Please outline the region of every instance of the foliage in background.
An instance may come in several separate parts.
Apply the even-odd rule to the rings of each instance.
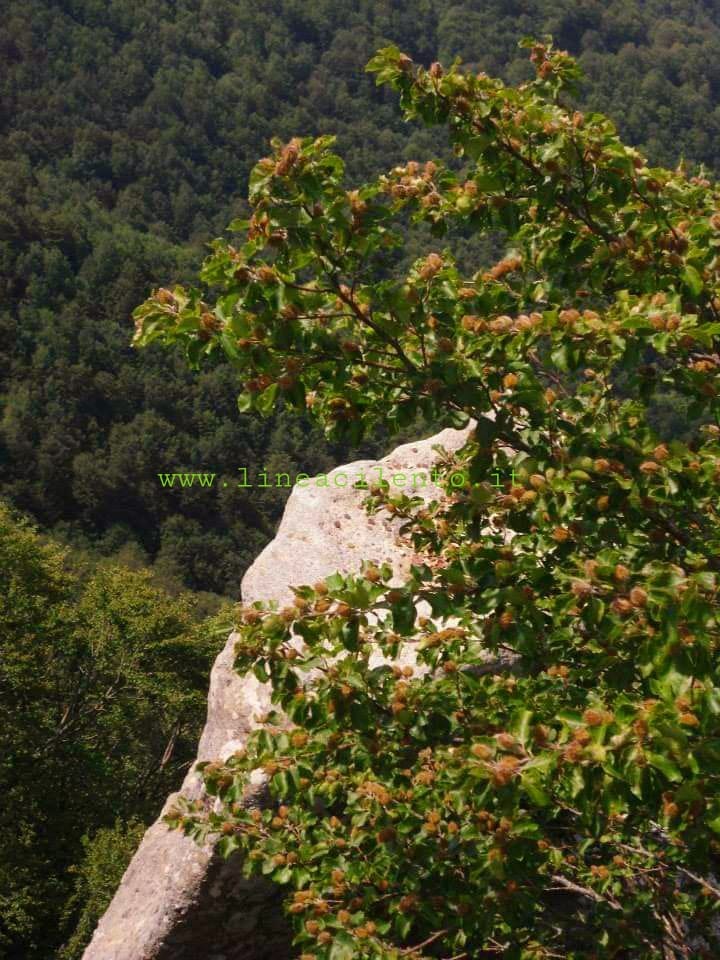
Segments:
[[[64,550],[46,540],[4,505],[0,505],[0,792],[3,798],[0,815],[0,956],[9,960],[46,960],[72,928],[81,902],[76,896],[66,907],[73,886],[72,865],[80,865],[83,892],[91,887],[103,861],[94,840],[86,853],[83,838],[120,820],[138,818],[146,824],[157,815],[158,800],[178,786],[196,752],[197,739],[205,717],[207,684],[211,661],[226,634],[227,608],[220,609],[213,621],[198,622],[195,599],[187,594],[172,598],[151,583],[151,573],[109,565],[71,570]],[[132,826],[128,834],[116,839],[126,850],[138,833]],[[87,919],[99,891],[84,908]]]
[[[69,869],[76,876],[75,889],[66,905],[63,918],[66,922],[76,920],[74,932],[68,941],[58,953],[58,960],[79,960],[99,921],[108,906],[137,847],[146,829],[146,824],[135,819],[125,822],[119,820],[111,827],[104,827],[97,831],[92,840],[86,836],[82,838],[83,858],[78,865]]]
[[[420,66],[393,45],[379,51],[367,68],[398,93],[405,118],[447,127],[462,169],[409,161],[357,189],[348,189],[330,137],[278,140],[250,176],[251,218],[231,224],[232,242],[218,241],[195,287],[160,288],[136,310],[136,344],[182,344],[192,365],[223,355],[241,384],[240,408],[267,415],[280,402],[312,413],[332,435],[358,441],[378,420],[401,429],[420,412],[434,422],[477,423],[466,445],[448,464],[467,478],[461,489],[446,480],[445,498],[429,503],[379,484],[369,504],[402,519],[419,557],[404,585],[392,585],[387,564],[296,587],[292,605],[246,605],[241,618],[236,667],[273,683],[275,709],[232,759],[201,765],[208,793],[204,800],[179,802],[167,821],[203,843],[212,835],[225,855],[242,849],[246,871],[283,884],[302,960],[421,957],[595,960],[710,959],[718,954],[720,839],[720,511],[720,189],[703,176],[651,166],[638,150],[623,144],[610,120],[571,105],[580,70],[571,56],[549,44],[527,40],[534,77],[513,87],[477,71]],[[508,250],[494,265],[467,273],[441,243],[457,221],[480,234],[505,231]],[[400,280],[386,280],[376,266],[406,238],[401,213],[430,225],[434,243]],[[702,426],[690,441],[662,442],[650,420],[653,398],[673,391]],[[266,773],[269,794],[262,806],[243,802],[257,769]],[[369,665],[374,651],[393,659],[411,643],[417,666]],[[517,476],[498,491],[489,482],[494,469]]]
[[[679,155],[715,166],[720,120],[720,6],[698,0],[492,0],[388,2],[381,0],[275,0],[260,9],[246,0],[118,0],[100,5],[90,0],[10,0],[4,9],[0,61],[0,492],[58,536],[100,554],[115,555],[125,546],[144,562],[154,562],[168,589],[180,585],[236,597],[241,574],[271,535],[288,492],[216,487],[213,491],[162,491],[155,475],[162,471],[216,470],[232,482],[238,466],[277,463],[278,468],[316,473],[354,456],[374,455],[389,445],[383,433],[361,451],[324,443],[308,422],[279,417],[264,423],[236,414],[232,379],[224,368],[206,367],[198,383],[177,359],[148,350],[139,358],[128,347],[128,315],[154,284],[188,280],[204,246],[241,212],[251,165],[272,136],[336,134],[352,181],[378,174],[389,154],[402,159],[447,155],[442,134],[404,129],[390,97],[363,74],[362,67],[377,46],[394,41],[420,61],[459,54],[475,67],[514,81],[530,75],[514,44],[519,34],[548,32],[579,58],[590,80],[580,99],[616,118],[624,138],[646,150],[654,162],[674,164]],[[466,265],[481,266],[487,245],[455,243]],[[403,253],[406,263],[422,249],[423,232]]]

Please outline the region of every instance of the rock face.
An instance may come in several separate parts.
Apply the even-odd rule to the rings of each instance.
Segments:
[[[157,822],[147,831],[87,949],[83,960],[288,960],[292,956],[291,939],[280,906],[279,890],[264,880],[242,878],[238,855],[225,861],[163,824],[162,817],[178,795],[170,795]],[[351,486],[362,473],[371,482],[379,477],[378,467],[392,484],[411,488],[428,500],[440,494],[425,473],[439,459],[434,444],[453,452],[463,445],[471,427],[461,431],[449,429],[423,441],[400,446],[381,461],[358,461],[330,472],[325,485],[318,477],[293,488],[275,539],[263,551],[242,579],[243,601],[292,600],[291,585],[310,584],[336,571],[357,572],[363,559],[390,563],[398,583],[404,579],[412,560],[412,549],[398,540],[398,523],[381,516],[369,517],[362,506],[364,492]],[[269,707],[269,690],[251,675],[242,677],[232,670],[235,637],[233,633],[213,666],[210,682],[207,722],[198,747],[198,760],[225,759],[244,744],[249,733],[259,725],[255,717]],[[202,795],[202,779],[191,769],[179,793],[196,799]]]

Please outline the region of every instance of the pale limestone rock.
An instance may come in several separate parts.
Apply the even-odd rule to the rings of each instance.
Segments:
[[[84,955],[84,960],[287,960],[292,954],[288,929],[281,912],[279,892],[270,883],[241,877],[237,856],[224,861],[175,831],[169,831],[160,818],[145,835]],[[351,485],[363,469],[370,481],[378,476],[374,461],[358,461],[330,472],[328,486],[318,486],[312,481],[293,488],[275,539],[264,549],[243,578],[242,595],[244,602],[277,600],[280,604],[292,598],[291,585],[310,584],[336,571],[346,573],[358,571],[362,560],[391,563],[397,583],[404,580],[412,561],[412,550],[398,541],[398,523],[381,516],[369,517],[361,505],[365,494]],[[268,688],[251,675],[241,677],[233,671],[235,635],[231,636],[214,664],[210,681],[207,722],[198,747],[198,760],[225,759],[241,747],[269,704]],[[462,431],[448,429],[428,439],[400,446],[379,462],[386,475],[425,470],[437,462],[436,443],[451,451],[462,447],[472,426]],[[179,793],[192,799],[202,796],[201,778],[191,769]],[[428,480],[428,485],[415,490],[428,500],[441,494]],[[171,807],[177,795],[170,795],[160,817]],[[264,784],[260,776],[255,785],[259,794]],[[412,649],[401,660],[413,662]]]

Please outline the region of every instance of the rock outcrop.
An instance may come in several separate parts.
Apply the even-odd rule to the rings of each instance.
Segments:
[[[157,822],[147,831],[84,955],[84,960],[288,960],[292,955],[289,932],[281,910],[279,891],[266,881],[242,878],[237,854],[224,862],[211,851],[165,826],[161,818],[178,795],[170,795]],[[369,517],[362,506],[364,492],[352,486],[363,471],[369,480],[375,479],[381,466],[385,476],[426,472],[438,459],[435,444],[453,452],[464,444],[470,428],[462,431],[448,429],[428,439],[398,447],[381,461],[359,461],[338,468],[327,476],[327,485],[318,485],[314,479],[293,488],[275,539],[266,547],[242,579],[242,597],[245,602],[277,600],[280,604],[292,598],[291,585],[309,584],[336,571],[347,573],[358,570],[362,560],[388,561],[398,583],[404,579],[412,560],[412,549],[398,538],[398,523],[383,516]],[[241,747],[269,704],[269,690],[251,675],[242,677],[233,671],[235,635],[230,636],[211,673],[207,720],[198,748],[198,760],[224,759]],[[191,769],[179,793],[196,799],[202,795],[202,779]],[[440,493],[428,478],[426,486],[415,486],[418,494],[429,500]]]

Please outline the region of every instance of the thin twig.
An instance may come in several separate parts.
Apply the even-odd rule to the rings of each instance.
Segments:
[[[614,910],[622,910],[621,904],[614,898],[603,896],[590,888],[579,885],[571,881],[560,875],[552,875],[550,879],[560,887],[597,902],[606,903],[611,906]]]
[[[409,955],[416,953],[446,934],[449,932],[446,928],[442,930],[438,931],[421,943],[413,947],[406,948],[399,951],[403,955]]]

